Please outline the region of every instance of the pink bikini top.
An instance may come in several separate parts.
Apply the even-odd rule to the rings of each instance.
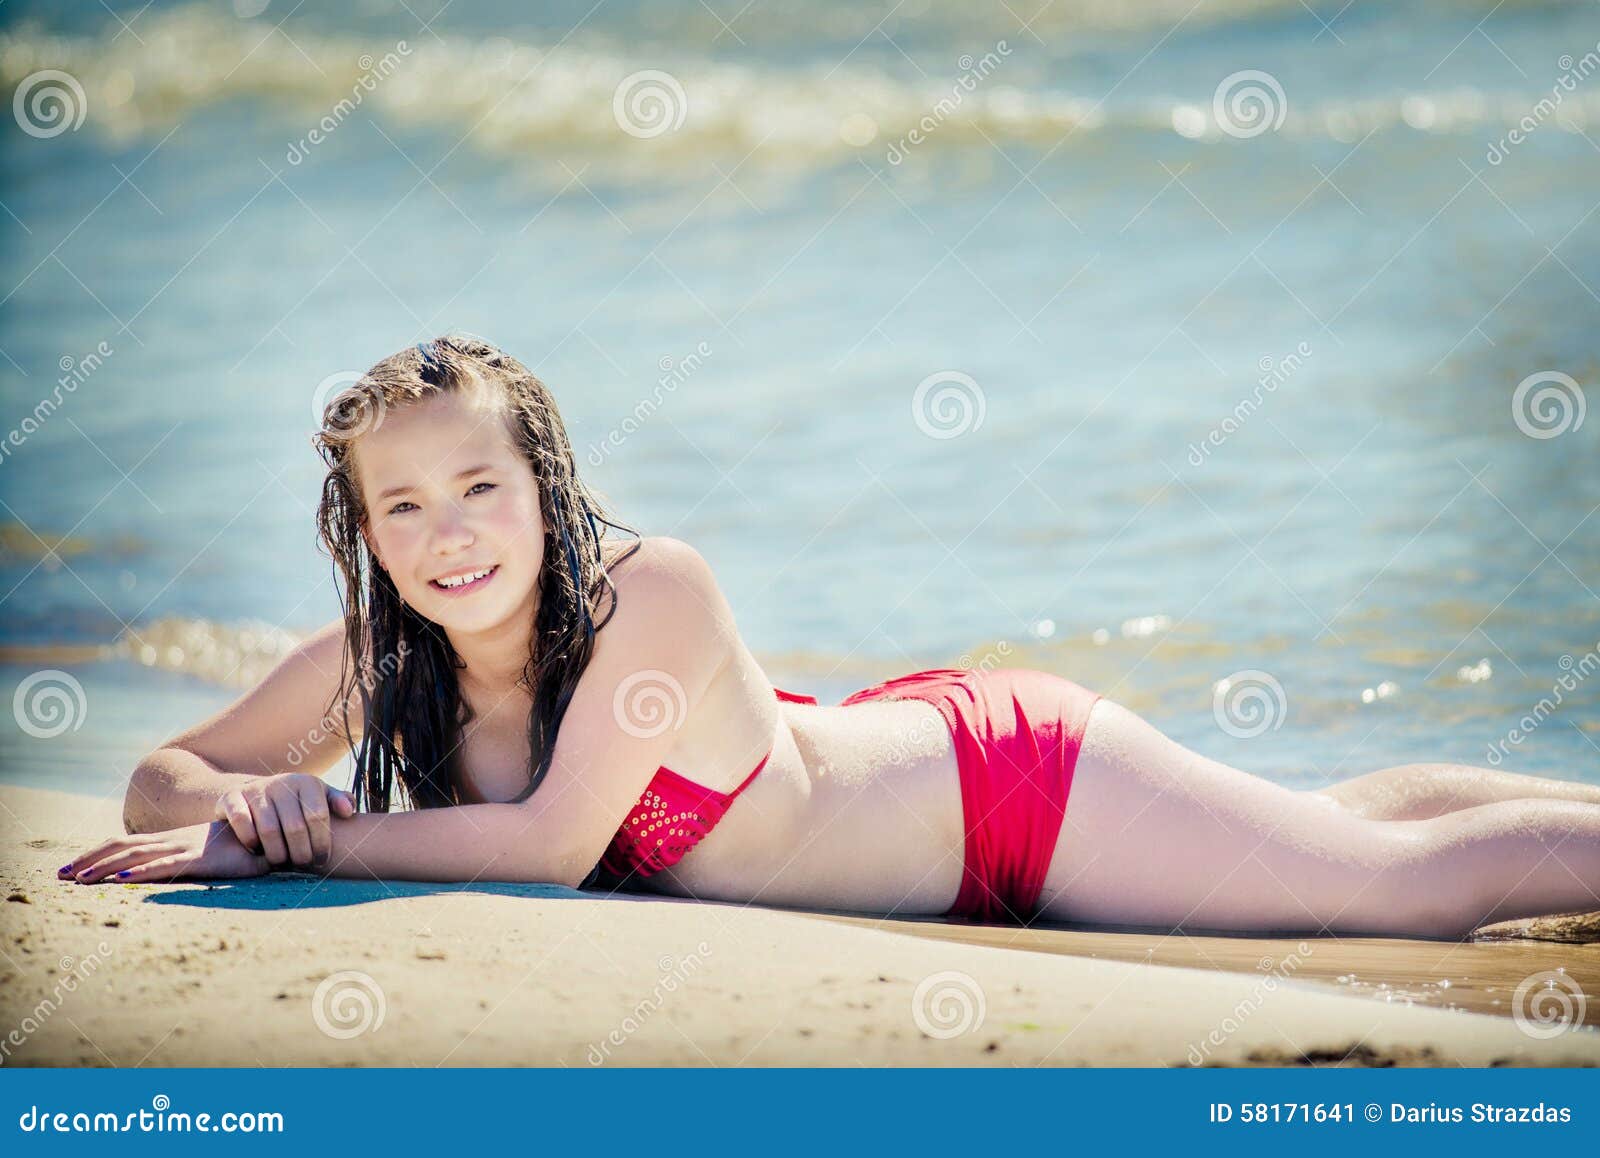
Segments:
[[[734,800],[749,786],[770,759],[771,750],[733,791],[726,793],[705,787],[662,765],[616,834],[601,861],[598,871],[617,882],[632,875],[649,876],[675,864],[714,828]],[[774,689],[779,700],[815,704],[816,698]]]

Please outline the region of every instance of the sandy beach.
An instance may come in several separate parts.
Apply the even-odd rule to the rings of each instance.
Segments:
[[[31,1066],[321,1065],[824,1066],[1316,1064],[1375,1065],[1593,1065],[1600,1061],[1600,1029],[1536,1023],[1466,1009],[1512,998],[1516,980],[1547,972],[1600,992],[1600,946],[1521,941],[1475,945],[1314,938],[1269,941],[1047,929],[1015,930],[829,916],[654,898],[599,898],[556,887],[327,881],[296,874],[239,882],[84,887],[56,881],[56,866],[119,827],[119,802],[9,786],[0,789],[5,917],[0,956],[0,1042],[5,1064]],[[1429,996],[1417,971],[1454,984]],[[1363,985],[1336,981],[1354,971]]]

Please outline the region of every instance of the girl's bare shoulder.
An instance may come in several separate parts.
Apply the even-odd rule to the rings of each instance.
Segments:
[[[636,630],[671,635],[681,647],[692,644],[714,654],[718,668],[739,639],[731,606],[722,591],[711,565],[694,546],[674,536],[647,536],[637,541],[636,549],[620,565],[607,568],[616,591],[619,607],[632,601],[634,610],[622,618]]]

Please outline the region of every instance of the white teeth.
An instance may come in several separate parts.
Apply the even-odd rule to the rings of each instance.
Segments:
[[[459,587],[486,577],[493,568],[478,572],[435,581],[442,587],[449,588]]]

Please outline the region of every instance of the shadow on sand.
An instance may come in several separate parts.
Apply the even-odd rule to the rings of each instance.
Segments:
[[[661,900],[672,899],[647,895],[583,891],[559,885],[494,882],[420,882],[322,878],[309,874],[275,873],[268,877],[209,883],[194,882],[195,888],[161,888],[144,898],[146,904],[237,910],[310,909],[352,906],[395,899],[448,894],[501,896],[545,900]]]

